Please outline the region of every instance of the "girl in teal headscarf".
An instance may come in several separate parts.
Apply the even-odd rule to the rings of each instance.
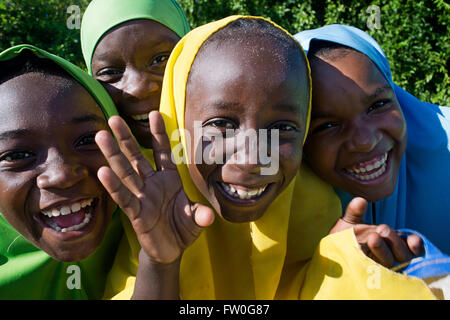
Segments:
[[[362,196],[370,201],[365,217],[366,222],[376,224],[384,223],[395,229],[404,228],[418,230],[446,253],[450,253],[450,238],[448,233],[450,224],[450,198],[447,193],[450,188],[450,109],[420,101],[393,83],[388,62],[383,51],[374,39],[364,32],[356,28],[342,25],[330,25],[318,29],[301,32],[295,36],[308,53],[313,71],[313,119],[306,149],[307,157],[322,157],[323,161],[310,161],[312,168],[321,176],[336,187],[344,208],[353,196]],[[380,82],[386,84],[372,87],[364,85],[374,83],[375,73],[379,73]],[[328,163],[333,163],[333,169],[327,169]],[[366,68],[358,67],[363,60]],[[333,87],[339,89],[339,93],[333,92]],[[373,73],[367,72],[372,67]],[[336,81],[334,86],[330,81]]]
[[[124,0],[94,0],[89,5],[83,17],[81,31],[81,41],[83,54],[89,73],[103,84],[113,99],[121,116],[125,120],[142,147],[151,148],[150,133],[148,123],[148,113],[159,108],[162,83],[166,62],[175,45],[189,30],[189,25],[183,11],[175,0],[135,0],[131,2]],[[152,158],[151,154],[147,154],[148,159]]]
[[[97,171],[106,161],[96,146],[94,140],[95,131],[107,128],[106,118],[118,114],[109,96],[100,84],[82,70],[65,60],[30,45],[20,45],[0,53],[0,99],[5,102],[0,109],[2,121],[0,128],[0,252],[0,299],[98,299],[103,296],[107,274],[111,267],[122,231],[115,203],[109,198],[96,176]]]

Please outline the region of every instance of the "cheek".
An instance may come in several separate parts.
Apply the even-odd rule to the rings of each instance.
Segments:
[[[320,172],[328,175],[330,171],[332,171],[335,166],[336,157],[337,153],[337,146],[333,143],[332,139],[327,139],[320,137],[310,137],[307,141],[305,148],[305,158],[308,163],[316,172]]]
[[[280,167],[284,169],[284,174],[287,176],[294,176],[299,168],[301,161],[302,161],[303,147],[299,140],[295,142],[284,142],[280,141],[279,151]]]
[[[0,209],[2,214],[9,223],[22,234],[26,235],[30,233],[29,226],[34,225],[31,213],[33,209],[36,210],[39,205],[39,195],[36,188],[33,188],[33,177],[25,175],[9,175],[1,174],[2,178],[0,181]]]
[[[384,119],[382,123],[384,123],[386,128],[386,129],[394,139],[395,140],[402,143],[405,143],[407,137],[406,122],[402,113],[400,109],[396,109],[390,113],[386,119]]]
[[[188,169],[192,179],[197,187],[203,195],[206,195],[208,189],[208,178],[210,174],[214,169],[214,165],[210,165],[206,164],[203,158],[203,153],[206,148],[211,145],[209,142],[203,142],[200,140],[196,141],[193,141],[190,148],[188,152]]]

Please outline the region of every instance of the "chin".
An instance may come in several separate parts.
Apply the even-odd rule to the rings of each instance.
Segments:
[[[234,223],[243,223],[255,221],[261,218],[264,214],[267,208],[263,210],[243,210],[240,212],[237,211],[237,208],[223,208],[219,207],[221,208],[216,209],[216,211],[220,217],[229,222]]]

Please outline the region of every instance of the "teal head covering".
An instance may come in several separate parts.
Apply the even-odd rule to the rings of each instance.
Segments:
[[[174,0],[93,0],[89,5],[84,14],[81,27],[81,42],[82,50],[88,71],[91,73],[91,62],[93,54],[98,43],[102,36],[111,29],[120,24],[129,21],[139,19],[149,19],[160,23],[176,33],[180,38],[190,31],[189,24],[185,15],[178,3]]]
[[[116,210],[100,247],[89,257],[80,261],[72,262],[63,262],[55,260],[42,250],[36,247],[13,228],[0,213],[0,299],[99,299],[103,297],[107,274],[112,264],[122,233],[118,210]],[[6,50],[0,53],[0,61],[8,61],[15,58],[25,51],[29,51],[39,58],[51,60],[63,69],[89,92],[101,108],[106,118],[118,114],[110,97],[101,85],[86,73],[71,63],[63,59],[31,45],[19,45]]]

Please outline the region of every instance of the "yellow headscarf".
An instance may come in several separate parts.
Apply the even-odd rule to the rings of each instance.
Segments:
[[[340,203],[331,187],[319,179],[306,166],[302,166],[297,175],[287,188],[277,197],[260,220],[248,223],[230,223],[221,218],[217,218],[212,226],[205,229],[200,236],[183,254],[180,273],[180,298],[185,299],[280,299],[316,298],[340,298],[342,286],[359,284],[346,269],[337,276],[337,286],[333,283],[324,290],[320,287],[326,282],[327,276],[338,265],[357,264],[353,269],[362,272],[372,263],[394,278],[398,275],[385,269],[366,257],[360,250],[352,229],[328,237],[322,242],[311,261],[315,249],[322,238],[326,236],[341,214]],[[190,69],[198,51],[204,42],[215,32],[238,19],[264,19],[258,17],[232,16],[203,26],[188,33],[175,47],[169,59],[165,72],[160,110],[163,116],[169,135],[176,130],[185,128],[184,122],[186,86]],[[110,279],[111,291],[106,293],[108,297],[120,292],[115,298],[130,298],[133,293],[139,247],[136,239],[129,239],[129,243],[123,243],[119,251],[116,268],[112,271]],[[208,204],[196,187],[185,164],[179,164],[178,168],[186,194],[192,201]],[[422,291],[418,298],[433,297],[420,281],[411,287],[418,286]],[[184,130],[180,130],[181,137],[175,141],[171,141],[173,148],[181,142],[185,146]],[[372,297],[364,292],[354,291],[354,298]],[[330,264],[328,253],[333,255],[334,263]]]

